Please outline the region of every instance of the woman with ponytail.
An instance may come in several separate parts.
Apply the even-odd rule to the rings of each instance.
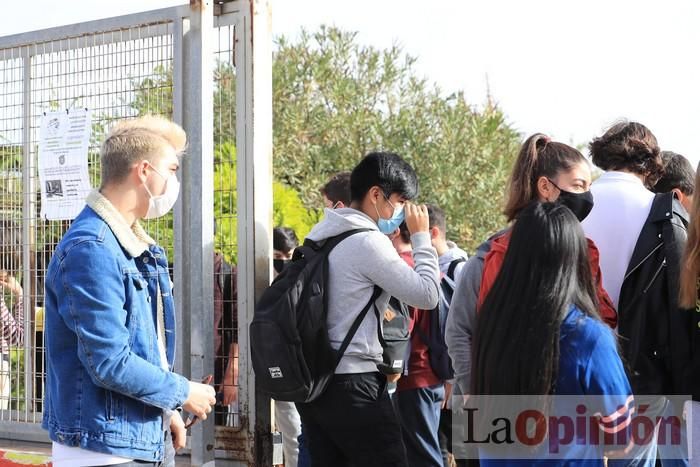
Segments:
[[[578,150],[565,144],[553,141],[543,134],[534,134],[527,139],[522,146],[515,163],[510,180],[505,212],[508,221],[515,222],[523,208],[534,201],[551,202],[563,205],[570,209],[579,221],[585,218],[593,206],[593,199],[590,192],[591,170],[589,162]],[[455,372],[457,387],[463,394],[469,394],[471,375],[472,336],[478,309],[485,299],[497,277],[504,260],[511,236],[511,227],[494,235],[478,248],[476,254],[469,259],[458,279],[450,309],[445,333],[449,352]],[[602,286],[602,279],[598,261],[598,252],[594,244],[589,240],[587,246],[592,283],[597,301],[597,310],[604,322],[614,328],[616,321],[616,313],[611,301]],[[532,242],[544,241],[533,237]]]
[[[590,269],[587,240],[576,217],[560,203],[542,203],[535,201],[521,209],[512,231],[510,243],[500,271],[478,314],[473,350],[473,373],[470,402],[485,420],[494,420],[504,413],[491,396],[507,396],[514,405],[521,401],[528,410],[536,410],[548,417],[576,419],[579,405],[594,406],[600,416],[597,426],[590,424],[590,439],[578,432],[576,442],[561,443],[554,452],[546,449],[560,433],[551,431],[539,446],[528,448],[519,441],[506,447],[494,442],[479,445],[480,466],[552,466],[603,467],[604,448],[623,457],[610,465],[654,465],[631,461],[639,459],[639,451],[627,445],[635,405],[630,386],[619,354],[615,334],[599,318],[596,293]],[[604,433],[616,441],[592,441],[604,438]],[[550,398],[545,396],[577,396]],[[599,429],[598,438],[592,432]]]

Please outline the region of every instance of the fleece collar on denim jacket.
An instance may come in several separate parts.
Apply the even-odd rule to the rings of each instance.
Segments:
[[[145,231],[137,220],[133,225],[129,226],[119,211],[114,207],[112,203],[97,190],[93,190],[88,196],[86,200],[87,205],[95,211],[108,225],[123,248],[133,257],[138,257],[148,250],[149,245],[155,245],[156,243]]]

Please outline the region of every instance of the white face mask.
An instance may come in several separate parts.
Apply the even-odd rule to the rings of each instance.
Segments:
[[[144,218],[145,219],[152,219],[164,216],[172,209],[177,200],[179,194],[180,184],[175,174],[173,174],[169,177],[166,177],[162,174],[151,164],[147,161],[153,170],[166,181],[165,184],[165,192],[161,195],[154,197],[144,182],[144,186],[150,197],[148,211]]]

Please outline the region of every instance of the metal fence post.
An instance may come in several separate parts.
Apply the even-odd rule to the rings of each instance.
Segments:
[[[29,48],[25,47],[22,52],[23,74],[22,115],[22,161],[23,193],[22,236],[22,267],[24,315],[24,338],[25,344],[24,361],[25,369],[24,373],[25,399],[25,417],[29,418],[27,413],[34,410],[34,371],[34,354],[25,350],[31,347],[34,340],[33,330],[34,302],[32,295],[33,291],[31,285],[33,281],[32,264],[31,258],[32,252],[35,211],[35,202],[34,198],[35,190],[33,177],[35,166],[33,162],[31,147],[31,62],[32,58],[29,52]]]
[[[211,0],[191,0],[190,26],[185,36],[184,74],[185,84],[183,120],[189,141],[189,149],[184,161],[184,169],[187,173],[188,182],[184,187],[183,199],[184,231],[183,246],[184,270],[187,271],[184,313],[184,317],[190,326],[183,326],[186,332],[189,327],[191,379],[197,381],[214,372],[214,352],[212,336],[214,330],[213,309],[213,156],[213,8]],[[214,416],[192,428],[191,443],[191,466],[214,465]]]
[[[220,3],[216,0],[191,0],[190,4],[13,35],[0,38],[0,106],[3,112],[0,149],[19,155],[22,150],[21,206],[11,205],[13,216],[22,217],[22,275],[25,282],[24,301],[28,308],[40,299],[45,263],[69,222],[37,219],[36,139],[42,111],[86,106],[93,110],[94,138],[88,160],[92,181],[98,182],[100,137],[113,122],[145,112],[170,115],[188,131],[189,153],[183,158],[182,192],[174,213],[174,252],[166,219],[147,222],[146,229],[173,255],[178,323],[177,371],[195,381],[213,371],[215,359],[213,345],[213,291],[214,145],[213,98],[218,84],[214,77],[214,52],[233,68],[236,79],[236,109],[227,113],[229,120],[235,115],[238,162],[238,211],[226,213],[229,221],[238,215],[241,269],[238,286],[241,360],[239,415],[232,424],[218,427],[220,455],[226,457],[225,465],[238,465],[233,459],[257,466],[270,465],[270,400],[256,393],[250,362],[247,324],[252,319],[254,302],[270,280],[272,190],[271,153],[271,38],[268,0],[238,0]],[[36,322],[25,320],[24,375],[17,366],[17,388],[26,388],[27,395],[16,400],[24,409],[0,411],[0,438],[47,442],[46,432],[40,428],[41,402],[31,407],[32,394],[42,388],[43,364],[34,365],[33,354],[42,342],[32,342]],[[191,465],[214,465],[215,436],[213,418],[195,427],[191,439]],[[227,50],[215,49],[216,40],[230,40]],[[11,194],[0,193],[0,205],[11,199]],[[26,318],[33,318],[33,310],[26,309]],[[32,277],[40,286],[29,286]],[[213,18],[215,8],[222,16]]]
[[[236,95],[237,112],[238,204],[239,273],[238,277],[239,297],[239,323],[250,323],[253,317],[255,302],[271,281],[272,231],[272,64],[270,7],[267,0],[249,0],[248,12],[242,21],[243,37],[237,48],[237,63],[241,64],[237,77]],[[241,368],[245,370],[245,382],[241,384],[242,400],[250,405],[241,412],[249,414],[248,428],[250,439],[254,440],[252,465],[259,466],[272,465],[272,451],[270,398],[255,390],[255,379],[250,362],[248,326],[242,326],[239,330]]]
[[[174,365],[174,372],[186,375],[190,373],[189,358],[182,349],[189,349],[189,337],[184,331],[184,304],[185,276],[183,267],[184,235],[184,225],[183,218],[184,214],[182,197],[180,197],[173,208],[174,250],[175,267],[173,274],[176,317],[176,333],[178,342]],[[173,121],[184,127],[183,106],[183,71],[184,67],[183,36],[183,26],[184,18],[176,17],[173,22],[173,85],[172,89],[173,105]]]

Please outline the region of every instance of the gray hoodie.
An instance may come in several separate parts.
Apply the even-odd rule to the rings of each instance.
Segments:
[[[452,242],[447,242],[450,248],[442,255],[438,258],[439,267],[442,274],[447,274],[451,263],[456,259],[460,258],[469,259],[467,253]],[[461,262],[455,267],[454,276],[455,282],[457,279],[461,271],[465,265],[465,262]]]
[[[503,230],[492,236],[478,248],[475,255],[468,259],[461,271],[456,274],[456,284],[445,328],[445,340],[448,347],[448,352],[453,364],[456,385],[455,394],[469,394],[471,378],[472,348],[472,334],[476,325],[477,313],[477,307],[485,257],[490,250],[492,240],[506,232]]]
[[[411,236],[415,269],[410,268],[396,251],[388,237],[380,232],[372,219],[360,211],[350,208],[326,209],[324,218],[312,230],[307,237],[314,241],[320,241],[353,229],[368,228],[372,231],[358,233],[349,237],[336,246],[329,255],[329,277],[327,325],[331,344],[335,349],[339,348],[354,320],[371,298],[375,284],[382,288],[383,292],[376,301],[377,308],[383,313],[391,295],[408,305],[423,309],[434,309],[438,302],[439,271],[436,251],[431,245],[429,233],[418,233]],[[351,342],[336,370],[336,374],[370,372],[377,371],[377,363],[381,363],[383,350],[378,337],[376,314],[371,310],[365,318]]]

